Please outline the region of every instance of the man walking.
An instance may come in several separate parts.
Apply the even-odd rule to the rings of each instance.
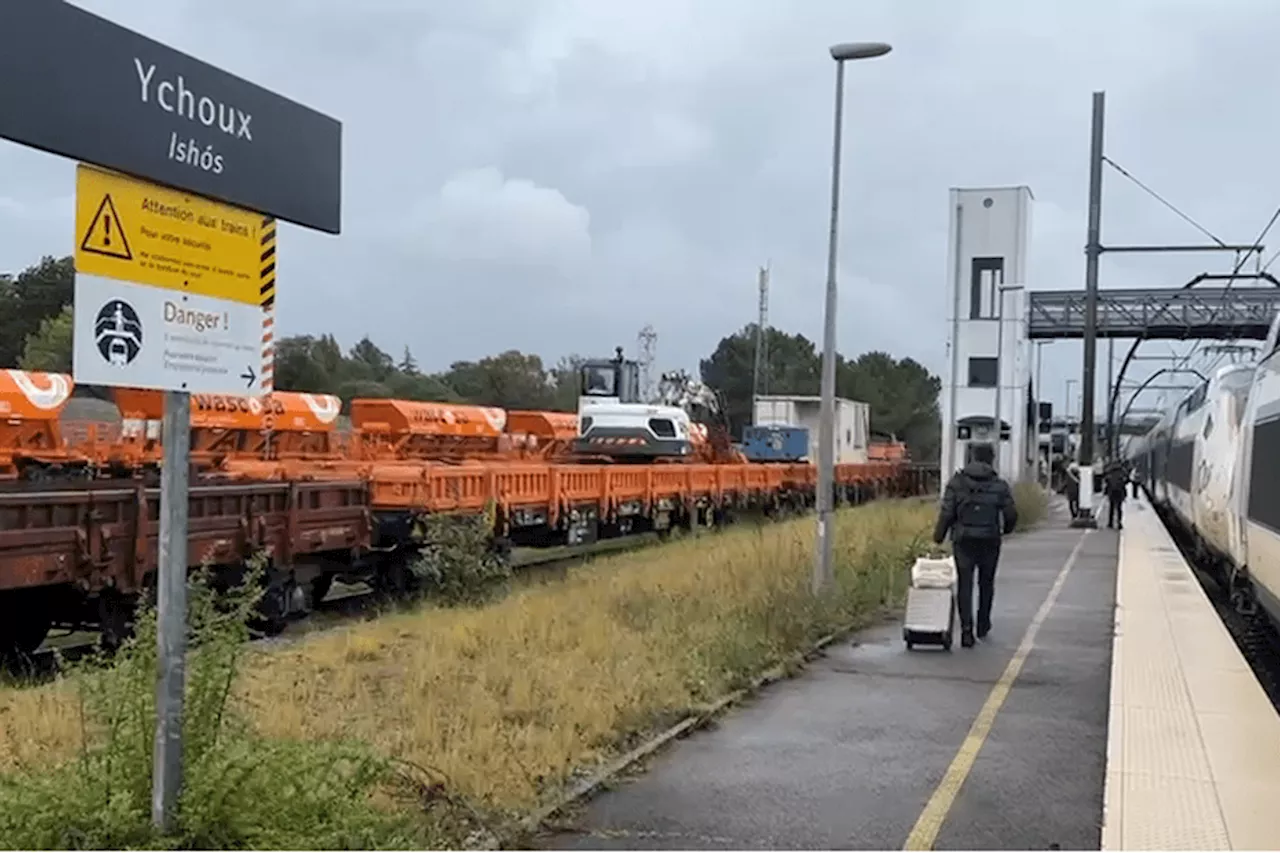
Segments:
[[[1107,465],[1103,475],[1104,486],[1109,504],[1108,528],[1117,528],[1122,529],[1123,509],[1123,503],[1126,497],[1129,478],[1128,472],[1124,462],[1117,458],[1113,458]]]
[[[1012,532],[1017,522],[1017,512],[1011,489],[993,468],[994,450],[990,444],[979,444],[972,447],[972,461],[954,475],[945,488],[933,539],[940,544],[950,531],[958,576],[958,613],[961,626],[961,645],[966,648],[974,646],[973,589],[976,571],[979,591],[976,633],[978,638],[985,638],[990,630],[995,578],[1001,547],[1001,537]]]
[[[1062,491],[1067,498],[1070,516],[1074,519],[1079,513],[1079,497],[1080,485],[1077,465],[1073,462],[1066,467]]]

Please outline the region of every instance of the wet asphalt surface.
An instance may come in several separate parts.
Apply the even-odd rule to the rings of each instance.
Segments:
[[[933,650],[905,651],[899,624],[885,624],[831,648],[800,677],[773,685],[713,726],[665,749],[645,770],[588,803],[537,842],[543,849],[901,849],[1083,532],[1066,528],[1065,508],[1058,505],[1038,530],[1006,540],[997,580],[992,634],[973,649]],[[1097,849],[1100,844],[1118,535],[1104,528],[1090,533],[938,834],[935,849]]]

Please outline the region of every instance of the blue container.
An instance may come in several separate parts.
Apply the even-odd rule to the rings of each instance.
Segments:
[[[809,448],[809,432],[806,427],[767,425],[766,426],[745,426],[742,448],[744,454],[750,461],[767,462],[797,462],[807,459]]]

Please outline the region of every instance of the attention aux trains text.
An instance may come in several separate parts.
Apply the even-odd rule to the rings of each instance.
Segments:
[[[150,198],[143,197],[141,209],[147,213],[185,223],[193,223],[202,227],[246,238],[251,236],[248,226],[221,217],[199,214],[179,205],[165,204]],[[167,242],[180,243],[195,248],[207,250],[211,249],[211,244],[188,237],[154,231],[142,225],[141,231],[145,237]]]

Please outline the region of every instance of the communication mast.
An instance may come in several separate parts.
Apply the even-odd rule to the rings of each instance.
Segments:
[[[753,373],[752,412],[752,423],[755,424],[755,402],[757,397],[767,394],[768,339],[766,332],[768,325],[768,302],[769,268],[768,262],[765,266],[760,268],[758,278],[758,315],[755,346],[755,356]]]
[[[640,372],[640,386],[641,398],[646,401],[651,401],[657,398],[657,386],[653,373],[653,368],[656,358],[657,333],[651,324],[646,324],[639,332],[637,336],[638,363]]]

